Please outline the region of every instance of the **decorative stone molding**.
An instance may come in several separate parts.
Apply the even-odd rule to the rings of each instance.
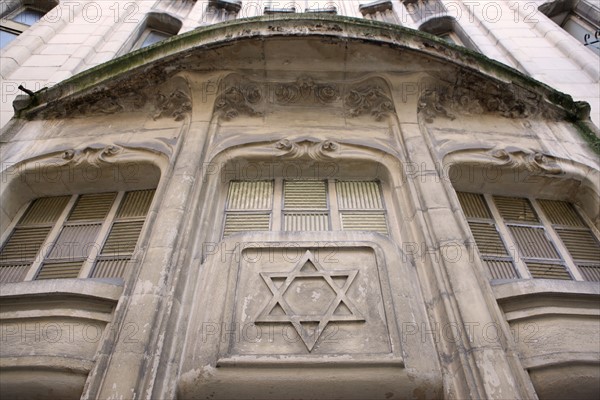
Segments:
[[[89,117],[103,115],[109,115],[127,112],[143,112],[151,116],[154,120],[162,118],[172,118],[176,121],[181,121],[192,111],[192,100],[190,95],[187,91],[180,88],[162,85],[161,87],[150,86],[140,91],[125,93],[118,95],[101,92],[88,94],[84,99],[69,101],[55,105],[40,112],[38,116],[44,119],[56,119]]]
[[[461,151],[453,155],[453,162],[460,163],[478,163],[482,165],[487,165],[515,169],[527,170],[532,173],[550,175],[562,175],[566,172],[555,157],[535,150],[510,147],[505,148],[481,149],[476,149]]]
[[[418,111],[427,123],[431,123],[438,117],[454,120],[460,115],[477,115],[489,113],[500,115],[507,118],[526,118],[542,116],[551,119],[558,119],[564,117],[555,110],[551,111],[543,104],[541,96],[525,88],[514,85],[495,83],[467,72],[462,71],[458,73],[456,81],[452,83],[444,83],[443,76],[429,87],[425,86],[418,103]]]
[[[393,102],[390,95],[386,92],[386,88],[381,84],[382,80],[377,80],[380,82],[369,82],[357,85],[351,88],[344,99],[344,105],[346,109],[346,115],[353,117],[365,114],[369,114],[379,121],[383,119],[390,114],[395,112]]]
[[[276,149],[284,151],[278,156],[287,159],[296,159],[305,156],[315,160],[324,160],[332,158],[332,153],[336,153],[339,152],[340,146],[338,143],[330,140],[326,140],[316,143],[308,141],[293,142],[287,139],[282,139],[275,144]]]
[[[154,99],[154,107],[157,111],[153,118],[155,120],[162,117],[169,117],[174,118],[175,121],[180,121],[184,119],[186,114],[192,111],[192,101],[190,95],[181,90],[177,89],[172,92],[168,95],[164,95],[159,92]]]
[[[240,86],[232,86],[227,88],[220,94],[215,103],[215,111],[221,114],[224,120],[228,121],[233,119],[240,115],[257,116],[262,116],[263,112],[256,110],[256,106],[262,99],[262,93],[258,86],[253,84],[248,84]]]
[[[554,157],[547,155],[537,151],[523,150],[517,150],[509,151],[505,149],[495,149],[497,150],[492,150],[488,153],[493,159],[498,160],[499,164],[507,167],[518,168],[522,167],[531,172],[539,173],[543,173],[551,175],[559,175],[563,173],[563,169],[559,166]]]
[[[156,139],[148,142],[124,145],[118,144],[96,144],[83,147],[56,151],[23,161],[24,164],[32,166],[39,167],[87,166],[100,167],[104,165],[119,163],[144,162],[158,163],[157,155],[165,157],[169,157],[172,153],[172,144],[166,140]],[[23,164],[19,163],[17,167]]]
[[[292,82],[260,82],[254,81],[237,74],[232,74],[225,78],[221,84],[221,89],[215,104],[215,111],[223,120],[228,121],[242,115],[258,117],[263,116],[268,112],[271,105],[286,106],[300,105],[304,106],[342,108],[344,116],[353,117],[368,115],[379,121],[396,111],[393,102],[387,82],[380,78],[368,78],[361,81],[343,82],[319,82],[313,77],[303,76]]]
[[[276,102],[280,104],[291,104],[303,102],[314,103],[329,104],[335,102],[339,97],[339,87],[332,84],[319,84],[314,82],[313,78],[307,77],[302,77],[293,83],[280,83],[275,85],[274,93]]]

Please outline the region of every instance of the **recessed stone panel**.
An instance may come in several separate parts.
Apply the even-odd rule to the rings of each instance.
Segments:
[[[249,249],[242,253],[237,276],[235,305],[232,316],[235,333],[231,335],[224,357],[259,355],[286,356],[298,356],[309,359],[323,355],[356,355],[362,357],[377,355],[393,355],[391,341],[398,334],[387,325],[390,311],[385,308],[388,282],[382,282],[375,252],[369,248],[338,248],[316,249],[293,247],[268,249]]]

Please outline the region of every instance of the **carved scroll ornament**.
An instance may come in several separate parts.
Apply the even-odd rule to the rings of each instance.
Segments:
[[[543,153],[535,150],[509,147],[510,148],[495,148],[488,150],[467,150],[452,154],[453,162],[460,163],[479,163],[482,165],[491,165],[511,169],[517,169],[526,170],[533,173],[551,175],[563,175],[565,172],[555,157]]]
[[[275,144],[275,148],[282,151],[279,155],[280,157],[288,159],[297,159],[306,156],[315,160],[324,160],[331,159],[333,154],[339,152],[340,146],[338,143],[330,140],[325,140],[317,143],[308,141],[293,142],[287,139],[282,139]]]

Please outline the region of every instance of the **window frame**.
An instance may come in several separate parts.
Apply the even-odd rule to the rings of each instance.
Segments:
[[[562,200],[538,198],[533,196],[515,196],[500,194],[481,193],[464,191],[460,191],[456,193],[464,193],[481,196],[487,209],[490,214],[490,218],[468,217],[463,205],[459,200],[462,210],[470,229],[473,242],[482,261],[496,258],[481,252],[473,234],[471,223],[491,223],[495,228],[506,251],[507,257],[498,257],[505,261],[510,261],[517,276],[510,280],[529,279],[546,279],[544,278],[534,278],[526,262],[550,265],[557,262],[563,265],[565,270],[574,281],[590,281],[584,277],[577,264],[577,260],[573,257],[558,233],[556,229],[567,229],[559,224],[553,224],[549,216],[543,208],[540,202],[545,200],[566,202],[573,209],[583,225],[582,227],[567,227],[575,231],[589,231],[600,247],[600,234],[587,215],[575,204]],[[542,257],[531,257],[524,255],[520,249],[516,238],[510,227],[521,227],[537,229],[543,229],[544,235],[557,254],[559,258],[553,259]],[[515,221],[509,220],[502,216],[494,197],[512,197],[520,199],[526,199],[529,203],[539,222]],[[486,272],[492,282],[505,279],[494,278],[487,267]]]
[[[600,48],[591,49],[585,43],[585,39],[580,39],[573,35],[569,30],[565,29],[565,25],[570,20],[572,20],[584,29],[590,30],[592,40],[594,40],[594,32],[600,32],[600,26],[597,22],[600,18],[600,9],[589,3],[583,0],[558,0],[546,2],[538,7],[538,10],[570,36],[574,38],[575,40],[595,54],[600,56]],[[600,43],[596,44],[600,47]]]
[[[342,213],[351,211],[377,214],[382,214],[385,224],[386,231],[385,236],[391,236],[389,212],[386,203],[382,182],[378,179],[326,178],[314,178],[286,179],[282,177],[278,177],[268,180],[263,179],[251,180],[232,180],[227,183],[227,187],[222,221],[221,240],[231,235],[246,232],[302,232],[353,231],[353,229],[344,229]],[[229,193],[232,182],[256,182],[259,181],[273,181],[272,190],[271,207],[269,211],[269,230],[260,230],[238,231],[226,236],[226,224],[228,215],[241,212],[236,209],[229,209]],[[284,195],[285,181],[321,181],[325,182],[326,209],[308,209],[304,210],[299,208],[286,209]],[[340,207],[338,196],[339,196],[338,182],[371,182],[376,184],[378,194],[381,204],[381,208],[365,209],[344,209]],[[286,212],[327,213],[328,229],[314,231],[292,230],[286,230],[285,219]],[[245,214],[266,214],[266,209],[241,211]],[[375,230],[363,230],[375,233],[384,234]]]
[[[49,10],[45,10],[39,7],[29,4],[24,4],[13,10],[8,12],[0,18],[0,30],[17,36],[6,44],[6,46],[0,47],[2,49],[11,43],[15,39],[27,30],[38,23],[39,21],[43,19],[45,15]],[[30,10],[38,12],[42,14],[39,20],[37,20],[34,24],[30,25],[25,24],[18,22],[13,19],[25,11]]]
[[[69,197],[69,198],[56,220],[51,223],[51,227],[43,242],[29,266],[22,280],[10,282],[15,283],[37,280],[40,273],[45,265],[82,261],[76,279],[95,278],[94,274],[99,261],[128,259],[129,262],[134,261],[138,254],[139,242],[143,235],[145,225],[155,197],[156,189],[151,189],[143,189],[112,191],[89,193],[78,193],[60,196],[46,196],[33,199],[19,209],[15,217],[2,235],[0,245],[0,252],[4,249],[23,219],[27,214],[36,200],[47,198]],[[51,255],[59,242],[60,234],[68,227],[81,226],[91,224],[98,224],[99,228],[94,237],[94,249],[85,254],[69,257],[52,258]],[[116,223],[129,221],[142,222],[136,241],[135,248],[129,253],[104,253],[106,243]],[[103,218],[84,220],[68,220],[82,196],[107,194],[114,193],[111,205]],[[125,217],[119,216],[119,212],[125,203],[128,193],[145,192],[152,192],[148,205],[148,208],[143,216]],[[0,268],[12,265],[16,265],[17,259],[13,260],[0,260]],[[130,269],[126,269],[120,279],[126,279]]]
[[[142,49],[154,45],[170,38],[174,36],[173,34],[163,31],[150,27],[146,27],[142,32],[132,47],[132,51]],[[143,45],[146,39],[154,32],[165,35],[165,38],[153,43],[149,44],[145,46]]]

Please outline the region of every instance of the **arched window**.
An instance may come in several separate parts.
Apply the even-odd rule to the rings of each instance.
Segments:
[[[374,180],[318,179],[292,179],[276,178],[272,180],[242,181],[230,181],[229,186],[225,214],[223,236],[246,231],[327,231],[331,230],[364,231],[372,231],[387,235],[388,231],[385,207],[379,182]]]
[[[58,1],[52,0],[42,0],[40,1],[28,0],[22,1],[7,1],[0,10],[0,48],[3,48],[15,39],[19,35],[43,18],[44,15],[58,4]]]
[[[131,260],[148,211],[153,198],[154,190],[139,190],[47,197],[37,198],[24,207],[16,224],[4,242],[0,251],[0,283],[15,282],[34,279],[73,278],[124,278],[128,264]]]
[[[0,283],[59,278],[125,278],[129,276],[141,253],[137,243],[150,209],[163,166],[163,157],[146,151],[113,145],[54,152],[7,166],[2,172],[1,208],[0,265]]]
[[[459,201],[468,221],[475,243],[492,279],[503,279],[534,278],[572,280],[580,276],[583,280],[600,281],[600,242],[585,217],[570,202],[532,197],[513,197],[476,193],[458,192]]]
[[[598,230],[599,212],[596,180],[598,172],[590,168],[523,150],[508,151],[495,150],[487,153],[471,152],[451,156],[450,160],[461,160],[458,164],[450,161],[449,178],[457,192],[460,205],[469,225],[475,246],[491,280],[522,279],[544,279],[590,281],[600,281],[600,234]]]

